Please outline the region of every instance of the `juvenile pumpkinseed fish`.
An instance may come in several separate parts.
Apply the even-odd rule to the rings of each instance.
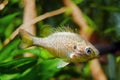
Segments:
[[[31,46],[39,46],[44,48],[48,50],[54,57],[59,58],[61,59],[60,63],[57,66],[58,68],[63,67],[70,63],[71,62],[75,63],[78,62],[87,62],[87,61],[96,57],[99,55],[99,51],[90,43],[81,36],[80,35],[73,32],[56,32],[52,34],[47,37],[43,38],[39,38],[34,36],[22,29],[20,29],[20,32],[19,32],[22,38],[22,42],[21,46],[25,48]]]

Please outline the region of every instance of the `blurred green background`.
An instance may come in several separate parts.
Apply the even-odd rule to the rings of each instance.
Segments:
[[[46,51],[46,50],[39,47],[34,47],[33,49],[29,49],[25,50],[18,47],[20,42],[20,40],[19,36],[16,36],[10,43],[5,46],[3,44],[4,41],[11,35],[13,31],[21,25],[23,21],[23,7],[24,9],[23,2],[20,0],[9,0],[8,4],[5,7],[5,8],[0,11],[0,80],[93,80],[93,78],[90,72],[90,63],[88,62],[83,65],[79,66],[80,65],[71,64],[61,69],[56,69],[56,63],[60,60],[58,59],[48,59],[50,56],[49,52]],[[95,41],[98,42],[119,42],[120,40],[120,0],[71,0],[79,7],[80,7],[88,24],[95,30],[95,34],[99,36]],[[50,27],[68,26],[66,25],[68,25],[73,28],[73,29],[79,27],[73,21],[71,16],[69,14],[65,13],[52,17],[51,17],[39,22],[36,24],[37,32],[37,36],[45,36],[49,34],[49,31]],[[120,80],[120,56],[115,54],[108,53],[108,54],[103,55],[106,57],[101,59],[100,61],[101,65],[104,72],[108,79],[109,80]],[[37,12],[38,15],[42,14],[46,12],[55,10],[60,8],[64,6],[61,0],[36,0]],[[28,52],[35,55],[32,57],[26,58],[22,56],[22,55],[27,52]],[[6,0],[0,0],[0,4],[4,2]],[[42,28],[45,28],[43,32]],[[120,52],[116,53],[120,55]]]

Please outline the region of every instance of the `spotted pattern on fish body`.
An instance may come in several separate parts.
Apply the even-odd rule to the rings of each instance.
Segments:
[[[34,45],[42,47],[48,50],[54,57],[63,59],[64,60],[67,62],[65,65],[71,62],[85,62],[93,58],[97,57],[99,53],[97,49],[90,43],[81,36],[75,33],[71,32],[56,32],[52,34],[47,37],[43,38],[39,38],[31,35],[30,34],[23,30],[20,32],[21,36],[26,35],[28,35],[29,34],[30,41],[32,39],[33,44],[31,44],[31,46]],[[62,68],[64,66],[63,64]]]

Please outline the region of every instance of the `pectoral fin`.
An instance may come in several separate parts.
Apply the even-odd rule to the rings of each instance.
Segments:
[[[74,53],[69,53],[68,57],[69,55],[69,59],[70,57],[71,59],[75,57],[77,55]]]
[[[70,63],[68,62],[63,61],[65,60],[60,60],[57,65],[57,68],[61,68],[64,67]]]

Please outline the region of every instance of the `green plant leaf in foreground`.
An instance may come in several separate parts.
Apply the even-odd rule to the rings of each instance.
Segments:
[[[60,72],[60,68],[58,69],[56,65],[59,61],[61,59],[53,59],[49,60],[39,60],[39,63],[32,68],[29,72],[25,74],[21,77],[18,79],[16,80],[48,80],[54,76],[56,72],[57,73],[59,70]]]
[[[3,74],[8,74],[19,73],[23,72],[27,69],[35,64],[36,64],[37,60],[36,58],[19,58],[21,59],[17,59],[3,63],[0,63],[0,73]]]
[[[0,24],[1,30],[0,28],[0,33],[3,33],[7,26],[14,21],[15,17],[19,15],[19,14],[20,13],[16,12],[12,14],[10,14],[1,18],[0,19]]]
[[[9,58],[11,53],[15,48],[16,50],[16,48],[18,45],[20,41],[17,36],[15,39],[10,42],[10,43],[3,47],[1,51],[0,52],[0,62],[2,62],[8,58]]]

